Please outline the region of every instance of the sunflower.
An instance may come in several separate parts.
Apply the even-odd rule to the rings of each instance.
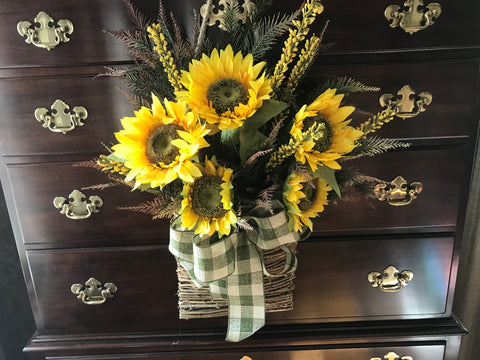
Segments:
[[[199,149],[209,146],[203,137],[210,132],[199,123],[197,114],[188,110],[185,102],[172,103],[164,99],[165,109],[157,97],[153,95],[152,110],[144,107],[135,112],[135,117],[125,117],[121,121],[124,130],[114,133],[119,143],[113,146],[114,155],[122,158],[126,167],[130,169],[126,177],[127,181],[135,179],[135,188],[143,184],[148,184],[152,187],[164,186],[178,177],[186,182],[193,182],[194,178],[201,176],[201,173],[192,161],[197,160],[196,155]]]
[[[319,178],[315,179],[307,179],[301,175],[293,173],[288,178],[284,185],[284,189],[283,196],[289,218],[289,228],[297,232],[302,231],[303,226],[308,226],[311,231],[313,225],[311,219],[316,217],[319,213],[324,211],[324,205],[328,205],[327,198],[328,192],[332,189],[324,180]]]
[[[231,227],[236,221],[236,215],[232,208],[232,192],[233,186],[231,182],[232,170],[218,166],[214,158],[211,160],[205,159],[205,166],[198,164],[197,165],[203,175],[195,179],[193,183],[185,183],[182,193],[183,197],[180,213],[182,217],[182,226],[189,229],[196,227],[195,233],[212,235],[217,230],[221,238],[221,236],[230,234]]]
[[[186,101],[191,109],[198,110],[200,116],[220,130],[232,130],[242,125],[244,120],[254,114],[256,110],[261,107],[264,100],[270,99],[271,87],[271,81],[263,74],[259,76],[266,62],[262,62],[253,66],[253,58],[251,54],[243,57],[240,51],[236,55],[229,44],[225,50],[213,50],[209,58],[205,53],[200,60],[193,60],[189,66],[189,71],[182,71],[181,82],[186,89],[176,92],[177,98]]]
[[[328,89],[309,105],[305,105],[299,110],[295,116],[295,122],[290,132],[293,138],[298,139],[302,139],[302,133],[308,130],[312,125],[323,124],[323,137],[315,141],[302,141],[295,154],[296,159],[303,163],[308,162],[313,172],[317,169],[319,163],[324,165],[333,169],[341,169],[340,165],[336,161],[344,155],[352,151],[355,147],[355,143],[364,133],[348,125],[351,120],[346,120],[349,115],[356,109],[351,106],[347,106],[339,107],[343,98],[343,94],[336,94],[336,89]]]

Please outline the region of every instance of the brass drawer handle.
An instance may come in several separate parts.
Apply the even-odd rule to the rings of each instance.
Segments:
[[[374,189],[374,192],[378,200],[383,201],[387,200],[388,203],[393,206],[404,206],[409,204],[415,199],[416,199],[423,189],[423,184],[420,182],[413,182],[409,184],[403,177],[397,176],[394,180],[389,183],[385,183],[377,184]]]
[[[103,206],[103,200],[98,196],[90,196],[86,202],[86,197],[81,191],[74,189],[67,199],[63,197],[55,197],[53,201],[54,206],[58,209],[61,209],[60,213],[65,215],[69,218],[75,220],[85,219],[90,217],[92,213],[99,213],[99,208]]]
[[[90,279],[86,281],[85,285],[79,284],[73,284],[71,287],[71,292],[77,296],[82,302],[88,305],[96,305],[103,304],[107,299],[112,297],[117,291],[117,286],[112,283],[107,283],[102,286],[101,282],[100,282],[94,278],[90,278]]]
[[[372,287],[379,287],[381,291],[386,292],[396,292],[400,290],[407,285],[409,281],[413,280],[413,275],[412,271],[408,270],[404,270],[400,272],[395,266],[390,265],[381,272],[370,272],[367,277]]]
[[[442,11],[440,3],[431,3],[424,7],[424,0],[405,0],[403,10],[400,5],[391,5],[386,8],[384,14],[387,20],[391,21],[390,27],[394,28],[398,26],[408,33],[411,34],[424,29],[434,24],[434,22],[440,15]]]
[[[204,21],[207,21],[207,25],[210,26],[218,25],[218,27],[225,30],[223,23],[222,24],[227,8],[239,7],[241,11],[237,15],[238,20],[244,22],[246,21],[247,15],[255,11],[256,7],[254,1],[243,1],[240,5],[238,0],[218,0],[218,8],[213,3],[211,7],[210,16]],[[204,19],[207,15],[208,11],[208,5],[206,2],[200,9],[200,14]]]
[[[46,108],[37,108],[34,113],[36,119],[41,122],[43,127],[47,128],[53,132],[60,132],[64,134],[76,128],[76,126],[82,126],[85,124],[81,121],[86,119],[88,115],[87,110],[82,106],[77,106],[70,110],[70,106],[68,105],[62,100],[57,99],[51,106],[50,110]]]
[[[74,29],[71,21],[66,19],[59,20],[56,24],[53,18],[42,10],[35,18],[33,24],[28,21],[20,21],[17,25],[17,30],[20,35],[26,37],[25,42],[27,43],[31,43],[36,46],[50,50],[57,46],[61,42],[68,42]]]
[[[410,356],[403,356],[400,358],[401,357],[397,354],[393,352],[389,352],[388,354],[384,355],[383,359],[388,360],[412,360],[414,359]],[[377,357],[373,357],[369,360],[382,360],[382,358]]]
[[[427,92],[422,92],[415,96],[415,92],[408,83],[402,87],[397,93],[397,96],[389,93],[387,94],[383,94],[379,99],[380,105],[387,108],[395,111],[395,115],[404,119],[414,117],[427,109],[424,108],[431,103],[433,98],[431,93]]]

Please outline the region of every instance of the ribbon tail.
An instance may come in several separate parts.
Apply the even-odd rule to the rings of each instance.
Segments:
[[[228,327],[226,341],[237,342],[249,337],[265,325],[265,304],[263,280],[263,271],[262,262],[256,246],[249,241],[246,236],[238,236],[236,247],[236,266],[234,271],[227,279],[227,290],[229,305]]]

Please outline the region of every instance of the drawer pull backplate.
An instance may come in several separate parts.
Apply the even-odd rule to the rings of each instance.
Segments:
[[[237,16],[240,21],[245,22],[247,15],[253,12],[256,8],[256,7],[253,1],[245,1],[240,5],[238,0],[218,0],[218,7],[212,4],[210,15],[207,21],[208,26],[218,25],[219,28],[224,29],[222,22],[226,12],[228,8],[234,8],[240,6],[241,9]],[[206,2],[200,9],[200,13],[203,19],[207,16],[208,9],[208,5]]]
[[[374,189],[374,192],[378,200],[383,201],[387,200],[388,203],[393,206],[404,206],[409,204],[422,192],[423,188],[423,184],[420,182],[413,182],[409,184],[402,176],[397,176],[394,180],[389,183],[385,183],[377,184]]]
[[[81,106],[77,106],[70,110],[70,106],[63,101],[58,99],[51,105],[50,110],[46,108],[37,108],[34,113],[36,119],[41,122],[43,127],[47,128],[53,132],[61,132],[64,134],[76,128],[76,126],[82,126],[85,124],[81,121],[86,119],[88,115],[87,110]]]
[[[415,90],[412,89],[410,85],[405,85],[397,92],[397,96],[389,93],[387,94],[383,94],[379,99],[380,105],[389,109],[395,111],[395,115],[404,119],[414,117],[427,109],[424,108],[431,103],[433,98],[431,93],[427,92],[422,92],[415,96]]]
[[[87,198],[81,191],[74,189],[70,194],[68,198],[60,197],[55,197],[53,201],[54,205],[57,209],[61,209],[60,213],[65,215],[69,218],[75,220],[85,219],[90,217],[92,213],[99,213],[99,208],[103,206],[103,200],[98,196],[90,196],[87,202]]]
[[[383,357],[384,358],[374,357],[369,360],[384,360],[382,359],[389,360],[412,360],[414,359],[410,356],[404,356],[400,358],[400,356],[393,352],[390,352]]]
[[[61,42],[68,42],[74,29],[71,21],[66,19],[61,19],[55,24],[54,19],[44,11],[41,11],[35,18],[33,24],[28,21],[20,21],[17,25],[17,30],[20,35],[26,37],[25,41],[39,47],[50,50],[57,46]]]
[[[117,290],[117,286],[112,283],[107,283],[102,286],[101,282],[100,282],[94,278],[90,278],[90,279],[86,281],[85,285],[79,284],[73,284],[71,287],[71,292],[76,295],[82,302],[88,305],[97,305],[102,304],[109,298],[113,297]]]
[[[396,292],[400,290],[407,285],[409,281],[413,280],[413,275],[412,271],[408,270],[404,270],[400,272],[395,266],[390,265],[381,272],[370,272],[368,275],[368,280],[371,284],[372,287],[379,287],[381,291],[386,292]]]
[[[394,28],[399,26],[407,33],[411,34],[424,29],[434,24],[434,22],[440,15],[442,11],[440,3],[431,3],[424,7],[424,0],[406,0],[404,3],[404,10],[398,5],[391,5],[387,7],[384,13],[387,20],[391,21],[390,27]]]

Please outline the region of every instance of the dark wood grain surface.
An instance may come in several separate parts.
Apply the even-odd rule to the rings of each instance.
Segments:
[[[301,244],[299,248],[299,267],[296,274],[294,300],[294,311],[268,314],[268,324],[316,323],[320,322],[364,320],[426,318],[445,315],[447,291],[449,283],[454,239],[450,237],[414,238],[338,241],[314,241]],[[171,333],[219,330],[225,326],[226,318],[198,320],[178,320],[177,307],[177,280],[175,271],[176,263],[166,247],[132,248],[77,250],[37,250],[27,251],[28,262],[32,273],[39,313],[37,317],[41,323],[39,331],[43,334],[106,332],[159,331]],[[103,283],[112,282],[118,287],[118,293],[101,305],[93,306],[85,305],[70,292],[71,284],[86,282],[91,276]],[[382,272],[391,263],[401,271],[410,269],[414,274],[414,279],[403,289],[396,293],[385,293],[371,286],[367,279],[367,274],[372,271]]]

